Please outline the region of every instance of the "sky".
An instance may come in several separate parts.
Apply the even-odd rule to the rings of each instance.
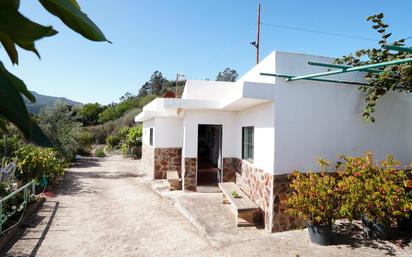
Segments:
[[[137,93],[141,85],[148,80],[154,71],[159,70],[169,79],[175,79],[177,73],[183,74],[189,79],[214,79],[219,71],[227,67],[237,70],[241,76],[255,65],[255,48],[248,43],[256,39],[257,0],[77,0],[85,13],[97,24],[113,44],[88,41],[69,29],[58,19],[45,11],[38,1],[21,1],[20,11],[30,19],[44,25],[51,25],[60,33],[55,36],[43,39],[37,42],[37,48],[41,55],[41,61],[31,52],[20,51],[20,64],[13,66],[2,49],[0,49],[0,58],[9,70],[25,81],[30,90],[43,94],[55,96],[63,96],[82,103],[95,102],[106,104],[117,101],[126,92]],[[366,21],[366,17],[380,12],[385,12],[385,22],[391,25],[390,29],[394,39],[412,36],[410,13],[412,1],[403,0],[347,0],[343,1],[319,0],[261,0],[262,7],[261,22],[261,59],[275,50],[338,57],[362,48],[376,47],[379,37],[371,28],[371,24]],[[355,38],[313,33],[300,30],[287,29],[281,26],[349,35]]]

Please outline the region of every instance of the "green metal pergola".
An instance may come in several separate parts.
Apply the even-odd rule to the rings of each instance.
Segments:
[[[336,70],[304,75],[275,74],[271,73],[260,73],[260,75],[267,76],[271,76],[276,77],[285,78],[285,81],[310,80],[313,81],[326,82],[346,84],[359,85],[369,85],[365,83],[345,81],[333,79],[329,79],[319,78],[322,77],[329,76],[339,74],[353,72],[369,72],[377,74],[383,72],[383,70],[378,68],[405,63],[412,62],[412,58],[406,58],[402,59],[390,61],[359,66],[354,66],[337,64],[333,64],[317,62],[313,62],[309,61],[308,64],[314,66],[318,66],[331,68],[335,68]],[[387,45],[384,49],[408,53],[412,53],[412,48],[403,47],[391,45]]]

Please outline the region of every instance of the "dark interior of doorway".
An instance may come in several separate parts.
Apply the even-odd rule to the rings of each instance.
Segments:
[[[222,125],[199,125],[198,130],[198,167],[197,182],[198,186],[217,186],[220,181],[221,163],[221,145]]]

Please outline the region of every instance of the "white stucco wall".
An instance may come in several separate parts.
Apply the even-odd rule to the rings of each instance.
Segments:
[[[160,148],[181,148],[183,145],[183,134],[182,119],[178,118],[155,118],[155,122],[157,130],[156,131],[156,136],[155,147]]]
[[[143,122],[143,143],[150,145],[150,128],[154,128],[153,141],[153,147],[160,148],[182,148],[183,136],[182,119],[176,118],[167,118],[159,117]]]
[[[155,119],[151,119],[143,122],[143,129],[142,142],[145,144],[150,146],[150,128],[153,128],[155,134]],[[155,142],[155,136],[153,139],[153,142]]]
[[[188,80],[186,82],[184,91],[182,95],[182,99],[189,99],[212,100],[220,100],[223,98],[233,95],[234,92],[239,91],[241,88],[234,82],[210,81],[194,80]]]
[[[412,159],[412,139],[409,128],[412,124],[412,102],[410,96],[402,94],[392,94],[384,97],[379,101],[375,116],[377,120],[375,124],[365,123],[361,116],[362,112],[363,100],[359,91],[356,87],[331,85],[307,84],[290,87],[277,85],[275,94],[279,95],[275,105],[275,170],[279,173],[285,173],[295,170],[320,169],[316,161],[320,157],[333,161],[337,160],[337,156],[341,154],[354,155],[362,154],[366,151],[370,151],[376,154],[376,158],[381,159],[390,153],[407,165]]]
[[[222,125],[222,157],[236,157],[237,152],[236,149],[236,130],[237,132],[236,123],[236,112],[214,111],[185,111],[183,119],[183,145],[182,156],[187,157],[197,157],[198,131],[198,125],[201,124]]]
[[[362,95],[357,86],[332,83],[305,81],[285,82],[281,79],[277,79],[274,89],[275,121],[275,173],[286,173],[296,170],[320,170],[316,160],[321,157],[334,162],[339,154],[359,155],[367,151],[375,153],[377,159],[384,159],[389,152],[405,164],[409,163],[412,159],[412,138],[408,129],[412,124],[412,98],[406,94],[394,93],[386,96],[379,100],[375,116],[377,120],[375,124],[363,122],[361,114],[364,103]],[[290,74],[306,74],[314,72],[325,71],[326,68],[307,66],[307,61],[331,62],[331,58],[285,53],[276,53],[276,72]],[[363,81],[363,74],[358,72],[338,76],[337,78],[350,81]]]
[[[265,103],[241,112],[237,113],[236,151],[236,155],[240,160],[242,157],[242,127],[247,126],[254,126],[254,158],[253,165],[258,168],[270,173],[274,173],[274,160],[275,152],[274,154],[275,133],[273,123],[274,125],[274,108],[273,103]]]

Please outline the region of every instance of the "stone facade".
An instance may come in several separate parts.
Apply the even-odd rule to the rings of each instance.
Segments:
[[[154,179],[166,179],[167,177],[167,171],[176,171],[178,172],[180,177],[181,177],[181,162],[182,158],[181,155],[182,149],[180,148],[155,148],[154,151]]]
[[[264,214],[264,219],[265,229],[269,232],[271,232],[272,208],[271,209],[272,204],[273,180],[273,175],[272,175],[254,167],[253,164],[243,160],[241,163],[241,167],[242,183],[239,185],[244,192],[257,204],[259,208],[263,210]]]
[[[183,189],[186,191],[196,191],[197,185],[197,158],[193,157],[185,157],[184,159],[183,174]]]
[[[223,158],[223,182],[236,182],[236,173],[240,171],[241,167],[241,161],[237,158]]]
[[[294,218],[296,217],[290,215],[287,211],[288,207],[287,206],[287,195],[292,192],[289,186],[291,182],[287,175],[274,175],[273,178],[273,213],[272,228],[272,232],[279,232],[288,230],[301,228],[305,226],[301,219]]]
[[[264,223],[266,231],[271,232],[277,232],[300,228],[303,227],[303,222],[288,214],[287,209],[287,195],[291,192],[289,187],[290,181],[287,175],[273,175],[255,167],[252,163],[242,160],[237,159],[237,161],[231,159],[230,162],[235,169],[235,171],[241,171],[236,178],[236,182],[241,188],[258,206],[264,212]]]

